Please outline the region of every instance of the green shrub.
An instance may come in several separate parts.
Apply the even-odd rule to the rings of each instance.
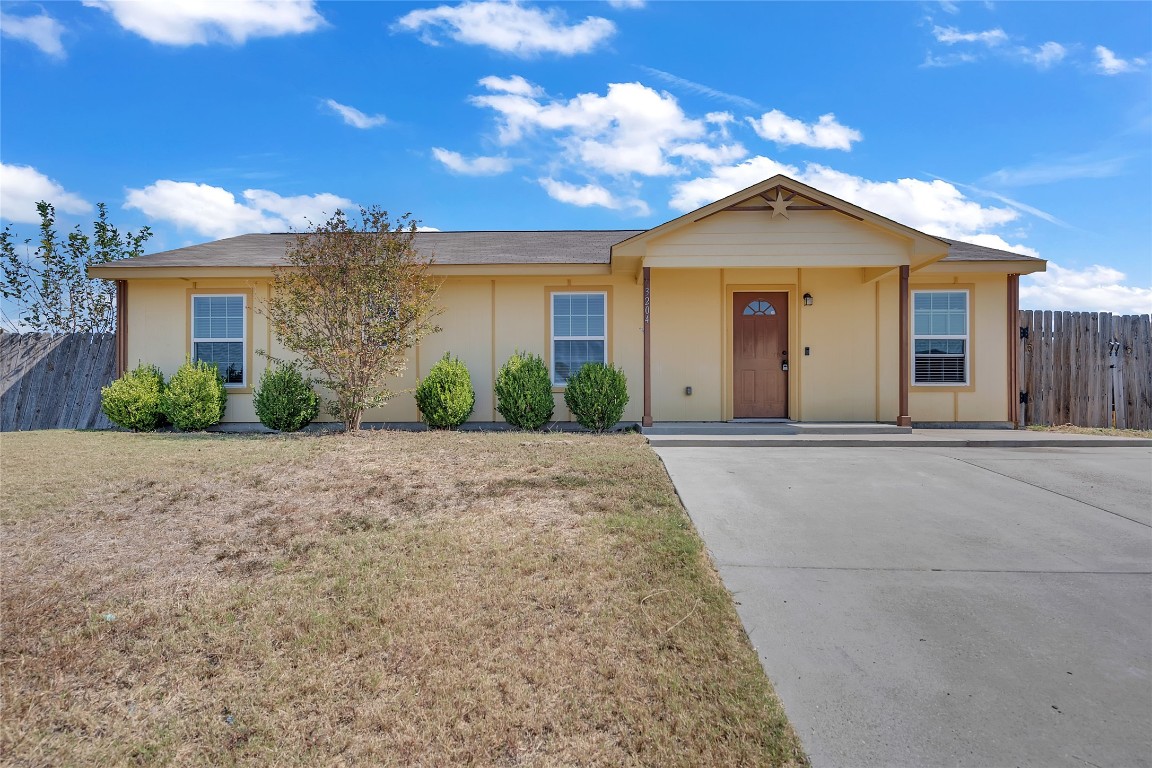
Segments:
[[[261,423],[270,429],[286,432],[300,430],[318,415],[320,402],[319,398],[301,372],[298,365],[294,364],[268,366],[264,371],[253,399],[255,411]]]
[[[552,392],[552,385],[547,367],[541,357],[528,353],[517,352],[503,365],[496,378],[495,389],[498,410],[508,423],[519,428],[530,430],[538,430],[551,419],[555,404]]]
[[[465,422],[474,409],[475,394],[466,365],[446,352],[444,357],[433,366],[426,377],[418,382],[415,392],[415,399],[425,421],[431,429],[452,429]]]
[[[201,430],[219,423],[223,416],[227,400],[227,394],[222,376],[215,364],[204,361],[191,362],[187,360],[170,380],[161,397],[161,409],[173,426],[182,431]]]
[[[618,423],[628,402],[627,381],[623,372],[613,366],[600,363],[586,363],[573,375],[568,378],[564,395],[565,403],[577,421],[586,428],[595,432],[605,432]]]
[[[160,406],[164,385],[163,373],[154,365],[140,363],[135,370],[126,372],[118,379],[101,389],[101,404],[103,412],[115,425],[135,431],[152,431],[164,424],[165,418]]]

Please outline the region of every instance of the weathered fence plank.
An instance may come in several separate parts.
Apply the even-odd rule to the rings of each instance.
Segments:
[[[1127,366],[1128,356],[1123,350],[1123,344],[1119,341],[1114,341],[1108,351],[1112,358],[1112,391],[1113,405],[1116,410],[1116,429],[1124,429],[1128,428],[1128,393],[1127,380],[1128,370]],[[1117,318],[1113,321],[1119,324],[1119,336],[1123,337],[1130,333],[1130,324],[1131,318]]]
[[[116,347],[114,334],[22,334],[0,333],[0,360],[3,364],[0,382],[0,431],[60,428],[91,429],[111,426],[100,410],[100,388],[110,382],[114,376]]]
[[[106,429],[114,427],[101,410],[101,388],[114,379],[116,370],[116,340],[114,334],[103,334],[101,338],[94,340],[94,345],[91,351],[92,365],[88,371],[84,387],[87,393],[82,409],[79,414],[79,419],[97,429]]]
[[[1031,395],[1027,392],[1027,383],[1032,380],[1031,369],[1033,364],[1032,347],[1037,331],[1034,324],[1034,313],[1030,310],[1020,310],[1020,332],[1017,337],[1018,395],[1020,402],[1018,426],[1022,428],[1027,424],[1034,406]]]
[[[1128,400],[1136,402],[1138,417],[1146,429],[1152,422],[1152,325],[1146,318],[1132,334],[1133,343],[1132,354],[1127,363],[1132,369],[1128,384],[1133,389]]]
[[[1082,313],[1020,310],[1020,327],[1027,330],[1027,335],[1021,334],[1019,353],[1020,386],[1027,399],[1020,416],[1024,424],[1074,424],[1082,426],[1152,429],[1152,315],[1115,316],[1108,313]]]

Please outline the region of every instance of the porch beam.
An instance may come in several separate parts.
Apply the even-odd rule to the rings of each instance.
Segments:
[[[127,371],[127,280],[115,280],[116,296],[115,345],[115,373],[117,380]]]
[[[774,209],[768,205],[741,205],[738,207],[732,207],[724,209],[720,212],[769,211]],[[836,210],[832,206],[826,205],[788,205],[788,211],[817,210]]]
[[[1019,365],[1019,326],[1019,274],[1008,274],[1007,279],[1007,347],[1008,382],[1008,421],[1012,422],[1014,429],[1023,426],[1020,422],[1019,381],[1020,374]]]
[[[642,425],[646,427],[653,424],[652,414],[651,377],[651,268],[646,265],[643,269],[643,412]]]
[[[899,353],[900,357],[899,380],[899,404],[897,420],[897,426],[911,427],[911,420],[909,410],[910,375],[910,359],[911,355],[909,327],[910,311],[910,301],[909,284],[910,266],[901,264],[900,269],[899,304]]]
[[[896,266],[887,266],[883,267],[861,267],[861,280],[863,284],[871,283],[887,275],[897,268]]]

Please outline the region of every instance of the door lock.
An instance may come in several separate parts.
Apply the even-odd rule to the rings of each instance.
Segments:
[[[783,360],[781,364],[781,370],[785,372],[787,372],[789,369],[787,360]]]

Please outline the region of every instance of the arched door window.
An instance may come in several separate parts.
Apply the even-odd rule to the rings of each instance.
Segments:
[[[776,310],[771,303],[770,303],[759,298],[748,303],[744,309],[742,314],[748,316],[768,316],[776,314]]]

